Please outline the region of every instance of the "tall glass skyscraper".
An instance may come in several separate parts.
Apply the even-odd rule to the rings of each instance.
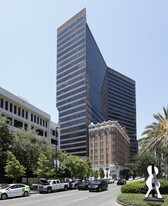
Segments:
[[[111,120],[118,120],[122,126],[126,127],[127,131],[130,136],[132,144],[131,147],[131,152],[135,154],[137,150],[136,131],[136,113],[135,90],[135,82],[129,78],[107,67],[99,49],[89,28],[86,21],[86,10],[84,9],[77,14],[60,27],[58,28],[57,35],[57,108],[59,112],[59,122],[61,130],[61,149],[73,154],[81,156],[88,156],[88,126],[91,122],[96,123]]]

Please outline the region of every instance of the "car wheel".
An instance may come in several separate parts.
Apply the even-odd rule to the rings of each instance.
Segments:
[[[49,187],[48,189],[47,187],[47,193],[51,193],[52,191],[53,190]]]
[[[67,191],[68,187],[66,185],[64,188],[64,191]]]
[[[98,191],[101,192],[101,188],[99,186]]]
[[[7,193],[6,195],[5,193],[1,195],[1,199],[4,200],[8,198]]]
[[[24,197],[27,197],[29,194],[26,190],[24,193]]]

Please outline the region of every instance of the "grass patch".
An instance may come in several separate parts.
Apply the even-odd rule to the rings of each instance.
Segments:
[[[143,200],[145,195],[143,194],[137,194],[127,193],[123,193],[119,195],[117,199],[119,202],[130,205],[131,206],[168,206],[168,195],[163,195],[164,202],[159,202],[149,201],[145,201]]]

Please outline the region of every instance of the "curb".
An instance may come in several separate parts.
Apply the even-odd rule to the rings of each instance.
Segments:
[[[130,205],[123,203],[118,200],[115,201],[120,205],[125,206],[133,206],[131,205]]]

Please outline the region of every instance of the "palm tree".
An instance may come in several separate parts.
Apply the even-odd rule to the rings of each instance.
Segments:
[[[168,145],[168,105],[167,108],[164,108],[163,106],[164,116],[162,116],[159,112],[158,114],[154,114],[153,116],[156,120],[156,122],[154,122],[150,125],[146,126],[145,130],[142,134],[142,135],[146,135],[146,137],[140,140],[139,145],[139,151],[140,153],[149,152],[153,153],[154,156],[157,162],[157,166],[158,166],[160,172],[165,169],[165,166],[167,169],[167,163],[165,164],[163,160],[164,150]]]
[[[163,117],[159,112],[158,114],[154,114],[153,116],[157,121],[158,122],[154,122],[150,125],[146,126],[145,130],[142,134],[142,135],[146,135],[146,137],[140,140],[140,145],[139,143],[140,148],[140,152],[142,153],[146,151],[156,151],[157,148],[160,148],[164,146],[164,147],[168,145],[168,105],[167,108],[163,107],[164,115]]]

